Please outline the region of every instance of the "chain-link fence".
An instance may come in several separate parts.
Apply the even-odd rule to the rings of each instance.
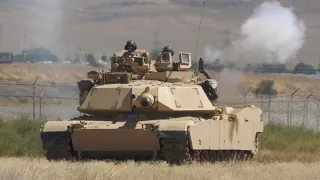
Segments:
[[[77,110],[79,103],[79,94],[77,85],[59,84],[40,84],[35,81],[30,83],[12,84],[0,82],[0,116],[7,116],[18,115],[22,113],[36,118],[41,116],[50,119],[54,119],[58,118],[65,119],[80,115],[80,114]],[[320,129],[320,113],[319,109],[320,105],[320,101],[315,99],[313,94],[301,95],[294,94],[298,91],[294,89],[291,93],[274,96],[268,95],[256,96],[248,91],[243,95],[228,96],[228,98],[222,96],[218,101],[218,105],[226,105],[238,107],[243,107],[246,105],[254,105],[260,107],[263,112],[262,118],[265,123],[272,122],[278,122],[290,125],[301,125],[310,128]]]
[[[218,99],[218,105],[225,105],[237,107],[242,107],[250,105],[254,105],[261,108],[263,112],[262,114],[262,118],[265,123],[272,122],[276,123],[280,123],[288,125],[303,126],[307,128],[320,129],[320,113],[319,109],[320,105],[320,101],[313,97],[313,93],[308,94],[304,95],[294,95],[298,91],[296,89],[290,93],[286,93],[279,95],[256,95],[247,92],[243,95],[234,96],[229,99]]]
[[[35,118],[40,117],[46,117],[50,119],[63,118],[70,118],[76,116],[80,114],[76,109],[78,107],[79,97],[78,89],[77,85],[59,84],[39,84],[35,81],[31,83],[20,83],[13,84],[0,82],[0,116],[15,116],[21,114],[26,114],[30,116]]]

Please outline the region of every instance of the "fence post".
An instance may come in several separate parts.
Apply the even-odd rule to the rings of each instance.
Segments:
[[[42,91],[39,97],[39,118],[43,117],[42,116],[42,101],[43,91]]]
[[[270,124],[271,116],[271,99],[273,94],[274,96],[275,91],[276,90],[272,91],[269,95],[268,103],[268,107],[269,113],[268,112],[269,117],[268,118]]]
[[[317,123],[316,121],[317,125],[317,129],[319,130],[320,117],[319,113],[317,113]],[[320,100],[318,100],[317,103],[317,110],[318,110],[319,110],[320,106]],[[318,111],[315,111],[317,112],[318,112]]]
[[[35,81],[32,86],[33,86],[33,118],[35,121],[35,85],[38,79],[38,76]]]
[[[292,113],[291,115],[292,103],[293,98],[294,94],[300,89],[295,90],[292,94],[291,93],[290,100],[288,101],[288,105],[287,108],[288,106],[287,113],[287,123],[288,125],[292,125]]]
[[[270,112],[271,114],[271,95],[270,93],[268,100],[268,122],[270,123],[271,116]]]
[[[244,106],[247,106],[247,95],[250,91],[252,88],[251,86],[245,94],[244,97]]]
[[[307,98],[305,102],[305,119],[304,124],[305,128],[307,128],[308,114],[309,99],[313,94],[312,92]]]

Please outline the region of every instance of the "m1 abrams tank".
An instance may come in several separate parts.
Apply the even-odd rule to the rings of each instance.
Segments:
[[[200,72],[209,77],[202,68],[203,61],[199,61],[199,70],[191,70],[191,53],[178,52],[177,63],[173,59],[172,52],[164,52],[160,54],[158,59],[154,61],[150,60],[148,53],[141,50],[138,56],[128,58],[118,54],[111,58],[113,69],[109,72],[88,72],[88,78],[78,82],[80,93],[80,100],[78,110],[84,115],[70,120],[47,121],[41,128],[41,137],[46,158],[50,160],[67,159],[75,160],[88,159],[161,159],[171,163],[182,163],[194,160],[201,161],[216,161],[236,159],[244,159],[254,156],[258,150],[259,135],[263,132],[263,124],[260,117],[262,112],[260,108],[251,106],[241,108],[229,107],[221,107],[214,105],[217,98],[217,82],[213,79],[200,79]]]

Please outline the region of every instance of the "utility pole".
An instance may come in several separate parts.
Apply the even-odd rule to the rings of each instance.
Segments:
[[[159,38],[159,34],[158,29],[155,33],[155,43],[154,41],[155,48],[159,48],[160,43]]]
[[[25,48],[25,44],[26,34],[23,34],[22,38],[21,36],[21,42],[20,49],[21,53]]]
[[[3,34],[3,26],[4,25],[0,24],[0,47],[3,48],[2,46],[2,42],[3,38],[2,40]]]

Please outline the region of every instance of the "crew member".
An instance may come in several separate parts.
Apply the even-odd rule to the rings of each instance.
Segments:
[[[171,52],[171,56],[174,56],[174,51],[171,46],[165,46],[162,51],[162,53],[167,52]]]
[[[137,48],[137,46],[135,42],[131,40],[127,41],[127,42],[124,48],[126,50],[127,50],[124,54],[125,57],[128,57],[128,55],[132,55],[132,54]]]

